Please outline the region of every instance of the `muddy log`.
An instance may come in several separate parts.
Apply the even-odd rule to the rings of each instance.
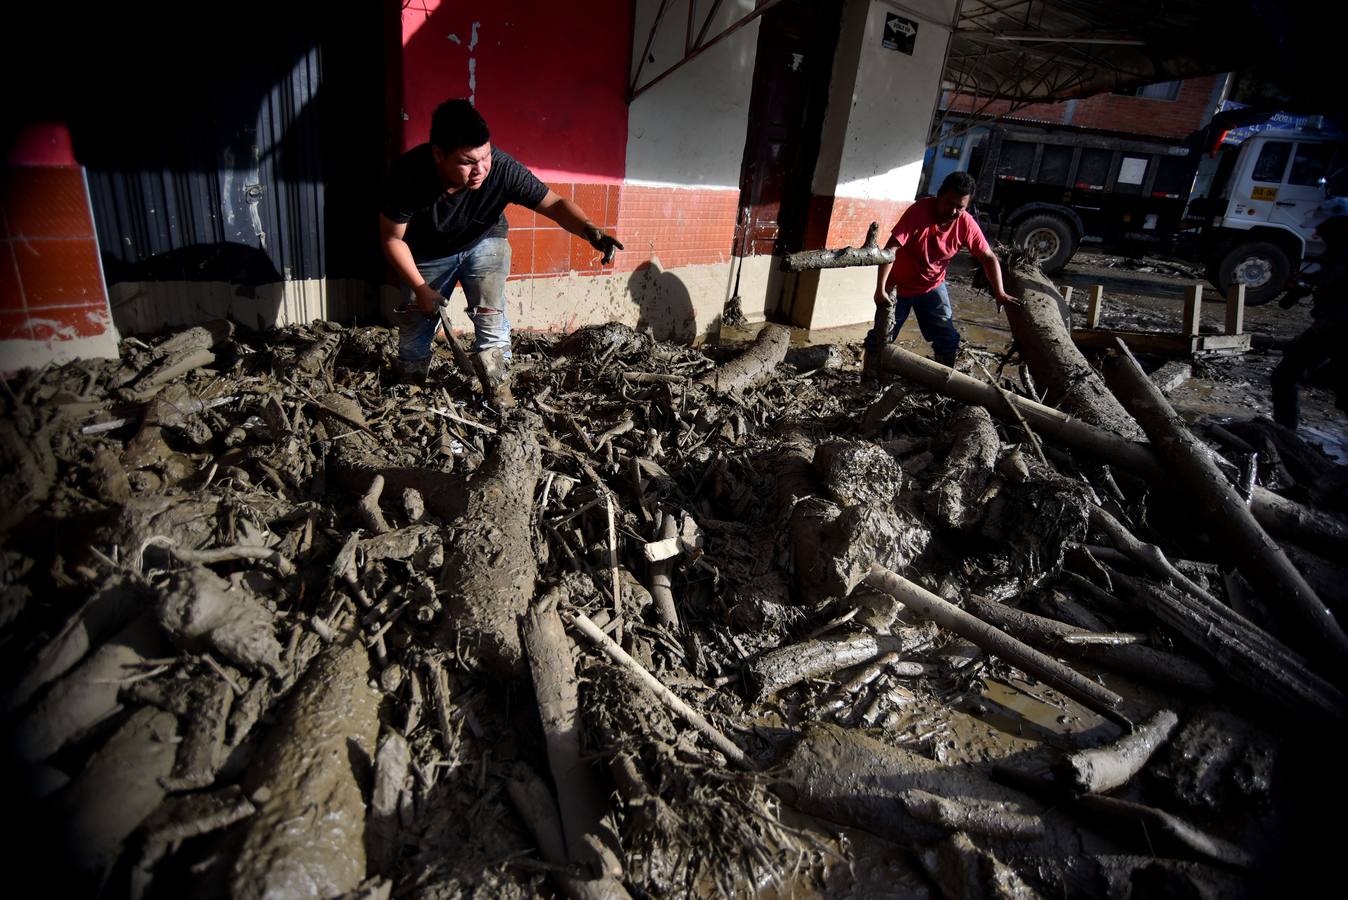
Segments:
[[[947,900],[1039,900],[1041,895],[1032,888],[1011,868],[990,852],[979,847],[964,833],[955,833],[946,839],[918,853],[919,860]]]
[[[1185,657],[1142,645],[1092,645],[1068,643],[1066,639],[1069,635],[1083,634],[1081,629],[1060,621],[1037,615],[971,594],[963,604],[970,613],[1026,642],[1058,655],[1068,656],[1141,679],[1162,687],[1179,689],[1189,694],[1204,696],[1212,695],[1218,690],[1219,682],[1213,673]]]
[[[517,763],[510,779],[506,781],[507,794],[520,817],[524,820],[544,860],[556,867],[551,872],[551,876],[563,894],[574,900],[622,900],[631,897],[619,879],[609,876],[588,879],[582,878],[568,863],[562,825],[551,793],[540,777],[524,763]]]
[[[1061,783],[1078,793],[1103,793],[1124,785],[1138,773],[1155,752],[1169,737],[1178,723],[1178,716],[1172,710],[1162,709],[1147,718],[1131,733],[1108,745],[1079,751],[1066,755],[1055,764],[1054,772]]]
[[[336,896],[355,889],[366,877],[366,809],[363,793],[364,770],[373,758],[378,727],[378,695],[369,686],[369,658],[364,644],[360,640],[328,646],[295,690],[285,712],[271,730],[245,776],[244,791],[258,805],[230,874],[230,895],[234,898]]]
[[[671,575],[674,565],[673,557],[668,557],[650,564],[650,593],[653,600],[657,621],[676,632],[680,630],[679,617],[674,599]],[[661,542],[676,541],[678,536],[678,523],[677,516],[669,512],[657,515],[660,521],[658,538]]]
[[[440,584],[441,597],[446,609],[442,629],[446,646],[455,646],[495,674],[524,675],[523,658],[519,637],[518,618],[526,612],[534,594],[539,561],[532,544],[534,492],[542,470],[540,449],[535,436],[536,418],[521,414],[502,430],[496,450],[468,481],[465,514],[454,523],[455,539],[445,549],[445,564]]]
[[[771,651],[750,661],[746,666],[749,681],[754,690],[754,702],[758,703],[777,692],[807,679],[819,677],[873,660],[882,652],[876,637],[871,635],[858,635],[844,639],[812,640]]]
[[[1153,483],[1160,482],[1166,477],[1158,458],[1147,444],[1124,438],[1053,408],[1028,399],[998,391],[995,387],[891,344],[881,352],[883,369],[950,398],[983,407],[1009,424],[1019,425],[1007,410],[1007,402],[1014,404],[1026,421],[1041,436],[1118,466]],[[1348,550],[1348,528],[1332,517],[1284,498],[1256,484],[1249,507],[1257,520],[1272,532],[1312,547],[1336,551]],[[900,384],[889,389],[896,397],[908,389]]]
[[[796,252],[783,257],[781,267],[783,271],[792,272],[830,268],[862,266],[872,266],[894,262],[896,251],[879,247],[878,242],[879,222],[871,222],[863,246],[855,248],[850,246],[835,250],[824,249]]]
[[[145,706],[132,715],[85,766],[76,779],[52,797],[50,811],[53,821],[59,822],[63,855],[80,871],[92,873],[100,871],[115,860],[123,842],[161,803],[167,793],[161,782],[167,778],[174,764],[176,721],[172,714]]]
[[[1017,265],[1005,256],[1002,261],[1006,291],[1020,299],[1020,304],[1006,306],[1007,318],[1018,347],[1036,382],[1043,388],[1046,402],[1092,424],[1128,438],[1141,438],[1141,430],[1075,345],[1060,310],[1061,298],[1056,288],[1045,279],[1035,266]]]
[[[1035,815],[1040,806],[1022,793],[992,781],[976,769],[964,765],[946,766],[868,735],[862,731],[829,724],[810,724],[773,772],[775,792],[795,808],[845,826],[855,827],[900,844],[939,840],[948,834],[948,825],[934,824],[922,809],[915,816],[904,801],[918,791],[979,808],[985,829],[1002,828],[1016,832],[1014,844],[1044,848],[1056,853],[1078,853],[1090,838],[1053,810]],[[1022,827],[1031,814],[1040,820],[1036,835]],[[999,813],[1011,817],[1001,825],[994,825]]]
[[[1109,719],[1126,727],[1130,724],[1118,710],[1123,698],[1086,677],[902,577],[875,564],[864,581],[869,587],[888,594],[908,608],[985,649]]]
[[[1310,670],[1305,660],[1256,625],[1226,606],[1209,604],[1189,594],[1167,586],[1132,578],[1111,568],[1108,575],[1130,598],[1139,603],[1160,621],[1180,634],[1217,664],[1225,675],[1267,701],[1273,710],[1315,720],[1325,717],[1341,721],[1348,718],[1348,699],[1335,687]]]
[[[604,825],[605,793],[588,760],[583,759],[581,745],[582,727],[579,714],[578,683],[572,658],[573,645],[558,614],[558,601],[567,596],[564,588],[554,588],[532,605],[521,621],[522,636],[543,728],[550,769],[557,794],[557,800],[568,859],[596,873],[602,871],[602,862],[591,847],[591,841],[598,841],[613,848],[618,844]]]
[[[1239,570],[1270,604],[1276,599],[1290,605],[1294,614],[1338,655],[1348,654],[1348,635],[1276,543],[1262,529],[1238,493],[1213,462],[1205,446],[1191,432],[1120,341],[1119,348],[1106,354],[1105,370],[1111,384],[1146,431],[1153,447],[1178,488],[1196,505],[1195,516],[1204,522],[1222,543]]]
[[[142,673],[144,661],[162,656],[167,646],[159,628],[148,614],[142,614],[128,624],[92,653],[79,665],[53,684],[15,729],[12,737],[14,754],[20,761],[35,762],[45,759],[67,743],[115,714],[119,710],[118,695],[123,681]]]
[[[983,513],[982,498],[991,477],[1001,442],[987,411],[979,406],[967,406],[957,411],[950,421],[949,429],[953,435],[951,447],[936,479],[927,492],[927,508],[939,523],[948,528],[959,530],[975,526]]]
[[[751,346],[736,358],[718,367],[700,378],[698,383],[722,394],[738,394],[761,383],[768,378],[783,360],[789,347],[791,334],[790,329],[779,325],[769,324],[764,326]]]

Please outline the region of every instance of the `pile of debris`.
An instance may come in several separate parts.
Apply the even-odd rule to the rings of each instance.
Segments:
[[[1053,289],[1023,272],[1012,318],[1023,366],[969,350],[957,372],[890,347],[877,360],[890,385],[862,384],[854,349],[790,346],[790,332],[771,325],[743,352],[664,345],[620,325],[587,328],[565,338],[516,336],[514,410],[494,411],[450,361],[437,360],[428,387],[397,384],[389,331],[320,324],[246,336],[219,322],[150,344],[129,338],[120,363],[73,363],[5,381],[3,549],[0,598],[11,797],[30,828],[17,848],[47,888],[116,897],[663,896],[667,895],[1126,896],[1138,890],[1238,896],[1262,893],[1287,835],[1275,775],[1284,723],[1342,724],[1342,632],[1321,602],[1348,534],[1336,518],[1274,494],[1324,464],[1291,437],[1269,429],[1224,434],[1229,462],[1186,430],[1125,351],[1103,363],[1128,410],[1064,337]],[[1263,529],[1294,536],[1310,585]]]

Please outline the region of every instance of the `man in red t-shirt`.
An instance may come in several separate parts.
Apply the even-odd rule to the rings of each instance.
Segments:
[[[879,308],[892,304],[894,313],[891,331],[886,337],[874,328],[865,340],[867,349],[875,350],[896,339],[911,309],[916,315],[922,336],[932,344],[936,361],[953,367],[961,336],[953,323],[952,310],[945,282],[949,262],[961,248],[967,248],[982,266],[998,306],[1018,302],[1005,292],[999,262],[968,208],[976,182],[967,172],[955,172],[946,178],[936,196],[918,200],[906,210],[894,228],[885,249],[896,248],[895,263],[879,265],[875,302]]]

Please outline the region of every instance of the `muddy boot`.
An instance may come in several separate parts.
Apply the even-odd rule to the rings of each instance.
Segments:
[[[499,409],[512,408],[516,405],[509,385],[510,381],[508,365],[500,349],[491,349],[472,354],[471,358],[484,392],[484,396],[489,403]]]
[[[412,361],[399,359],[396,365],[396,370],[402,383],[412,385],[425,385],[427,380],[431,360],[429,356],[425,359]]]
[[[957,354],[953,352],[950,353],[934,353],[934,361],[951,368],[955,367]]]

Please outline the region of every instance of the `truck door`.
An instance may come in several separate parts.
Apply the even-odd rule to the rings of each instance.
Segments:
[[[1270,222],[1279,199],[1282,194],[1284,180],[1291,160],[1294,142],[1286,140],[1267,140],[1262,143],[1249,169],[1248,177],[1236,179],[1231,186],[1231,201],[1228,211],[1228,223],[1234,227],[1247,227],[1256,222]]]
[[[1278,188],[1278,194],[1269,217],[1271,223],[1283,225],[1301,234],[1307,242],[1307,256],[1318,256],[1324,251],[1323,244],[1312,240],[1313,227],[1306,223],[1309,216],[1326,197],[1326,190],[1320,181],[1329,177],[1341,161],[1343,146],[1323,141],[1297,141],[1293,151],[1284,182]]]

